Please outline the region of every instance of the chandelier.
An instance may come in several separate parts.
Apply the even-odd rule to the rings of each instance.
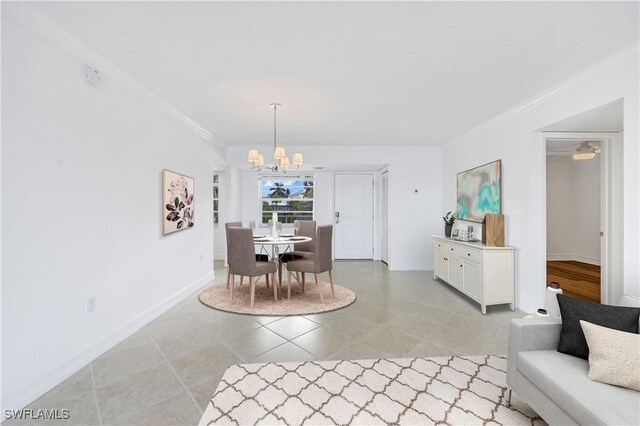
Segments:
[[[274,173],[281,172],[285,173],[290,166],[290,161],[288,156],[286,155],[285,148],[281,146],[277,146],[276,140],[277,132],[277,126],[276,113],[279,108],[281,108],[281,105],[277,103],[273,103],[269,106],[274,110],[274,134],[273,138],[274,152],[274,162],[272,166],[265,166],[264,157],[257,149],[250,149],[248,155],[248,160],[251,164],[251,169],[260,171],[265,170],[269,170]],[[299,166],[303,164],[303,157],[301,153],[294,153],[291,163],[299,170]]]

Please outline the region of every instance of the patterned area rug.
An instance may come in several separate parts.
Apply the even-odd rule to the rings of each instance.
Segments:
[[[250,308],[250,288],[246,278],[244,283],[241,287],[236,280],[234,299],[234,303],[230,305],[230,291],[226,287],[226,283],[207,288],[199,295],[199,299],[203,304],[219,310],[244,314],[277,316],[304,315],[325,312],[340,309],[352,304],[356,299],[355,292],[334,283],[335,299],[331,293],[330,284],[326,282],[322,283],[324,303],[321,303],[318,288],[313,280],[306,283],[305,293],[301,293],[301,287],[296,281],[292,282],[291,293],[291,299],[287,299],[287,290],[285,284],[280,290],[278,302],[273,299],[273,288],[267,289],[263,279],[256,286],[254,308]]]
[[[469,424],[510,425],[545,425],[544,421],[514,394],[511,407],[506,407],[506,358],[493,355],[485,356],[309,362],[301,363],[275,363],[235,365],[226,371],[201,420],[199,425],[238,424],[281,424],[288,425],[311,424],[373,425],[384,424],[426,425],[431,424],[456,425]]]

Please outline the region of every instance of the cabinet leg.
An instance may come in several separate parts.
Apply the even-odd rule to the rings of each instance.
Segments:
[[[510,303],[510,309],[511,311],[515,311],[515,305],[514,303]]]
[[[486,306],[487,305],[483,304],[481,306],[481,311],[483,315],[486,315]]]

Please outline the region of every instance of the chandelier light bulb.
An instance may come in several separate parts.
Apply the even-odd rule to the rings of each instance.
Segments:
[[[259,153],[257,150],[253,149],[250,149],[248,155],[248,161],[252,163],[257,163],[259,159]]]
[[[284,147],[276,147],[274,153],[274,157],[276,160],[280,160],[285,158],[286,157],[286,153]]]

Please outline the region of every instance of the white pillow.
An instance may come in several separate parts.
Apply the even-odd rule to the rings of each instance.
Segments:
[[[623,387],[640,391],[640,334],[625,332],[600,326],[581,320],[580,323],[589,348],[589,368],[588,378],[591,380]]]

